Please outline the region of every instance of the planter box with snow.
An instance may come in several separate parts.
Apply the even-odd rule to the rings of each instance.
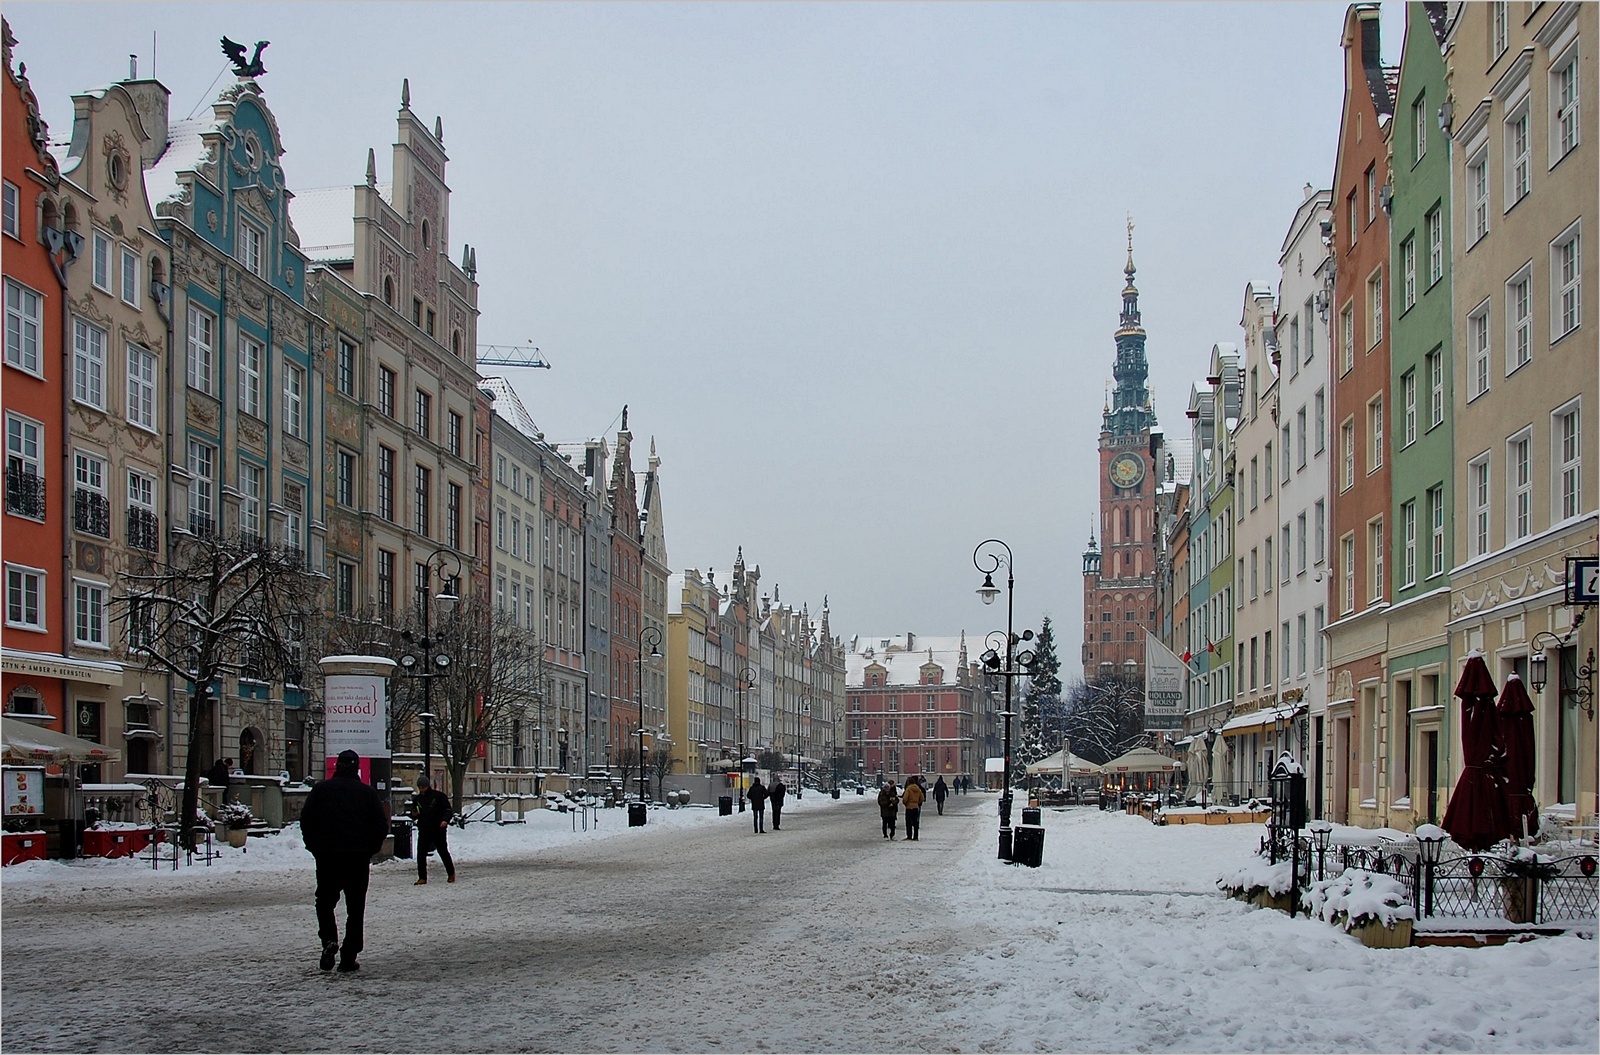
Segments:
[[[1413,921],[1409,919],[1397,919],[1393,926],[1386,926],[1380,921],[1375,920],[1350,927],[1348,933],[1357,937],[1367,948],[1405,948],[1411,945],[1413,929]]]

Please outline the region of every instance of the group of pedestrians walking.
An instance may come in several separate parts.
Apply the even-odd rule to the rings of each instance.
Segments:
[[[903,792],[892,779],[879,791],[878,798],[883,837],[891,840],[895,839],[900,809],[904,809],[906,841],[919,841],[921,810],[930,794],[924,787],[924,778],[914,775],[907,778]],[[950,792],[950,787],[940,775],[930,791],[938,813],[943,815],[945,802]]]
[[[781,830],[781,821],[782,809],[788,790],[781,780],[776,780],[769,786],[763,784],[759,776],[755,776],[746,792],[746,798],[752,809],[755,834],[765,834],[765,808],[769,802],[772,809],[772,826],[774,831]]]

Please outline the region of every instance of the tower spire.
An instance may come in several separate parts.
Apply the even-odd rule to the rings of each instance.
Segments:
[[[1152,427],[1156,422],[1147,386],[1148,366],[1145,350],[1146,333],[1142,326],[1135,280],[1136,268],[1133,255],[1133,221],[1130,213],[1127,218],[1127,257],[1124,269],[1125,283],[1122,293],[1122,309],[1115,335],[1116,355],[1114,370],[1115,383],[1112,399],[1103,413],[1103,431],[1130,437]]]

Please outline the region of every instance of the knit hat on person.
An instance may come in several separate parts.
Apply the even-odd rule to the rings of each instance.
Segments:
[[[359,773],[360,756],[353,750],[346,749],[337,756],[335,770],[336,775],[355,775]]]
[[[431,786],[431,780],[425,775],[417,777],[416,786],[420,788],[426,788]]]

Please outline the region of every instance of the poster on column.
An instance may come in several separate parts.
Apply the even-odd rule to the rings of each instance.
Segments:
[[[325,677],[325,709],[326,775],[332,775],[338,753],[353,749],[361,758],[361,777],[365,782],[373,783],[372,762],[376,757],[388,761],[386,678],[377,675],[331,674]]]

